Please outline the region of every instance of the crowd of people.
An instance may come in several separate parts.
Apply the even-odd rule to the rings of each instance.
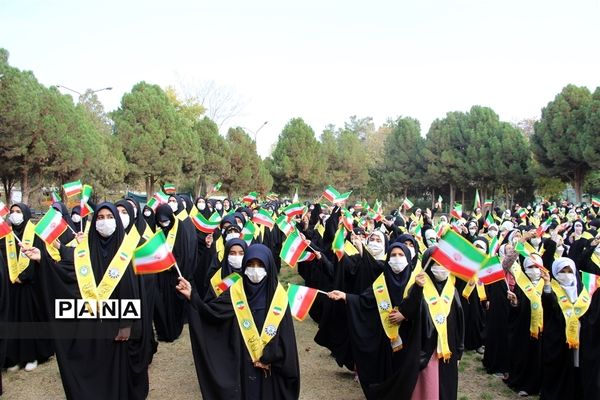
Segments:
[[[305,202],[305,211],[287,221],[307,243],[310,256],[296,264],[305,286],[327,292],[317,297],[308,314],[319,325],[314,341],[331,352],[331,362],[354,372],[366,399],[457,399],[460,360],[467,351],[482,353],[485,370],[501,379],[520,396],[539,395],[541,399],[600,399],[600,299],[595,290],[600,272],[600,216],[598,207],[548,202],[503,210],[491,207],[477,208],[470,214],[441,214],[439,209],[399,208],[386,215],[358,206]],[[94,214],[82,218],[80,206],[69,211],[62,202],[52,204],[70,227],[52,244],[35,236],[30,208],[24,203],[11,204],[7,219],[13,230],[0,241],[0,321],[9,328],[5,339],[0,338],[0,363],[10,374],[22,368],[29,372],[55,354],[66,399],[145,399],[152,380],[147,371],[160,343],[178,340],[187,322],[200,392],[205,399],[298,399],[300,391],[300,372],[293,321],[285,289],[277,279],[282,263],[280,254],[287,235],[279,226],[256,225],[250,238],[245,229],[261,208],[276,219],[290,202],[272,198],[260,202],[253,200],[235,205],[233,200],[172,194],[159,207],[142,206],[134,197],[91,205]],[[486,255],[499,255],[505,278],[485,286],[475,277],[465,282],[431,257],[441,234],[451,228]],[[54,299],[73,299],[140,299],[142,319],[57,320]],[[135,275],[131,266],[131,251],[161,230],[178,266],[157,274]],[[218,214],[219,226],[209,233],[197,229],[190,219],[198,213],[208,220]],[[349,223],[343,254],[335,251],[334,241],[341,225]],[[236,271],[240,278],[223,291],[216,288]],[[34,324],[49,327],[44,334],[32,334]]]

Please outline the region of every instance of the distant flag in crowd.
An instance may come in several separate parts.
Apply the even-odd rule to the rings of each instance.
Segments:
[[[581,270],[582,278],[582,282],[584,286],[587,290],[590,296],[591,297],[600,285],[600,276],[582,271]]]
[[[455,203],[454,208],[451,212],[451,217],[453,217],[456,219],[461,219],[462,217],[462,205],[459,203]]]
[[[165,183],[163,186],[163,191],[167,194],[176,194],[176,187],[174,184],[170,183]]]
[[[218,192],[220,189],[222,185],[222,182],[217,182],[212,188],[210,192],[208,193],[210,194],[214,192]]]
[[[71,197],[80,194],[82,190],[82,184],[80,180],[70,182],[63,185],[63,188],[67,197]]]
[[[484,221],[484,227],[488,228],[490,226],[496,223],[491,213],[488,213]]]
[[[515,251],[524,257],[531,259],[536,266],[542,270],[546,270],[543,264],[543,261],[540,255],[536,254],[534,249],[531,245],[527,244],[527,245],[522,242],[517,242],[514,248]]]
[[[80,206],[83,210],[85,204],[87,204],[92,195],[93,191],[93,190],[92,186],[85,184],[87,185],[83,185],[81,193]]]
[[[297,203],[299,202],[298,189],[297,187],[295,190],[295,192],[292,199],[292,203]]]
[[[547,230],[549,228],[553,221],[553,219],[554,218],[550,217],[548,219],[541,224],[540,225],[536,230],[537,236],[541,237]]]
[[[484,206],[490,206],[490,208],[493,204],[493,200],[491,199],[486,199],[484,202]]]
[[[1,201],[0,202],[0,218],[2,218],[9,214],[10,212],[9,208],[6,205],[6,204]]]
[[[302,203],[292,203],[283,209],[282,212],[290,219],[296,216],[303,215],[306,209],[306,205],[305,207]]]
[[[161,229],[157,231],[148,241],[134,251],[133,264],[134,272],[139,275],[148,274],[159,273],[169,269],[176,263],[176,259],[168,247],[165,236]]]
[[[298,260],[298,262],[305,262],[310,261],[316,258],[316,256],[313,252],[305,251],[304,251]]]
[[[439,195],[436,203],[435,204],[435,208],[441,208],[442,206],[443,199],[441,195]]]
[[[353,225],[354,219],[352,215],[347,209],[343,208],[341,217],[343,225],[349,233],[353,231]]]
[[[93,213],[94,211],[90,205],[86,202],[87,203],[84,203],[80,210],[80,216],[82,219]]]
[[[37,235],[48,244],[52,244],[57,238],[61,236],[68,227],[67,223],[60,212],[51,207],[41,220],[37,224],[34,230]]]
[[[476,191],[474,203],[473,210],[475,210],[477,208],[481,208],[481,202],[478,190],[477,188]]]
[[[305,286],[290,284],[287,291],[288,297],[288,301],[291,313],[294,318],[302,322],[306,317],[318,293],[318,289],[310,288]]]
[[[62,200],[60,196],[57,192],[53,190],[50,194],[51,200],[54,203],[61,202]]]
[[[497,255],[492,257],[488,257],[486,261],[483,263],[481,268],[478,273],[478,278],[483,284],[488,285],[505,279],[505,273],[502,267],[500,259]]]
[[[286,236],[288,236],[295,228],[293,224],[289,220],[286,215],[280,215],[276,221],[276,223],[279,228],[284,234]]]
[[[405,210],[411,209],[414,205],[413,201],[412,203],[408,198],[405,198],[402,204],[402,208],[407,209]]]
[[[280,254],[281,259],[285,261],[290,266],[294,267],[308,246],[306,242],[300,235],[297,230],[295,230],[289,234],[283,244]]]
[[[431,255],[434,260],[454,274],[467,281],[471,279],[480,269],[488,257],[455,231],[448,229],[439,240]]]
[[[325,197],[329,202],[333,203],[338,196],[339,196],[339,192],[332,187],[334,186],[329,185],[325,190],[323,193],[323,197]]]
[[[4,219],[0,218],[0,239],[5,237],[12,232],[12,228],[11,227]]]
[[[263,225],[270,229],[272,229],[275,223],[270,213],[265,209],[262,208],[257,211],[256,210],[252,218],[252,222],[256,223],[257,224]]]
[[[256,192],[250,192],[250,193],[244,196],[242,201],[245,203],[250,204],[251,204],[256,201],[258,197],[258,193]]]
[[[353,191],[348,191],[350,192],[347,192],[340,194],[339,195],[334,201],[336,203],[342,203],[347,201],[352,192]]]
[[[596,196],[592,197],[592,206],[596,207],[600,207],[600,197],[594,197]]]
[[[527,210],[524,208],[520,208],[517,212],[517,213],[519,216],[519,218],[524,219],[527,217]]]
[[[217,296],[219,296],[230,288],[234,284],[241,279],[241,276],[237,273],[235,272],[227,276],[221,281],[214,286],[214,289]]]
[[[250,245],[255,236],[257,230],[255,224],[250,220],[248,221],[247,221],[242,230],[240,237],[243,240],[248,244],[246,245]]]
[[[338,259],[340,261],[344,254],[345,232],[344,227],[340,226],[335,234],[332,245],[332,249],[336,255]]]
[[[163,204],[168,203],[169,195],[160,190],[153,195],[153,199],[154,198],[158,201],[159,205]]]
[[[200,212],[195,215],[190,217],[193,225],[201,232],[209,234],[213,233],[219,226],[220,221],[211,221],[210,219],[206,219]]]
[[[155,197],[151,197],[153,198],[149,199],[146,205],[150,208],[155,212],[156,212],[156,208],[160,205],[160,203]]]

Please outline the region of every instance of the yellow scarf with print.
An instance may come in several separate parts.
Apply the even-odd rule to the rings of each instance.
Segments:
[[[556,296],[564,318],[565,320],[565,331],[567,342],[570,348],[579,348],[579,318],[585,314],[590,305],[591,299],[586,288],[584,287],[575,303],[571,303],[565,291],[556,280],[552,280],[551,283],[552,289]]]
[[[485,290],[485,286],[478,278],[476,274],[472,279],[467,282],[467,284],[463,290],[462,295],[464,298],[468,300],[472,292],[476,287],[477,293],[480,301],[484,301],[488,299]]]
[[[454,275],[449,275],[440,296],[429,275],[427,275],[425,285],[423,289],[424,298],[427,304],[430,315],[438,334],[437,353],[439,358],[443,358],[444,361],[448,361],[452,354],[450,350],[448,342],[447,323],[447,318],[450,312],[453,300],[455,288],[455,279]]]
[[[17,246],[14,232],[10,232],[5,238],[9,276],[11,283],[15,283],[21,273],[27,269],[31,261],[19,251],[17,251]],[[25,228],[21,240],[23,248],[30,248],[33,244],[35,232],[34,233],[35,225],[30,221],[28,221]]]
[[[392,323],[389,319],[389,315],[394,308],[392,308],[392,303],[387,286],[384,273],[381,273],[379,277],[374,282],[372,286],[379,314],[381,323],[384,331],[391,342],[393,351],[399,351],[402,347],[402,342],[399,338],[399,325]]]
[[[262,331],[259,336],[258,330],[253,318],[243,287],[243,279],[241,279],[231,286],[230,290],[231,300],[236,317],[245,345],[253,362],[260,361],[265,347],[277,333],[280,324],[284,316],[288,306],[287,292],[279,283],[271,301]]]
[[[535,286],[528,277],[522,271],[518,264],[515,263],[511,268],[511,270],[518,286],[523,292],[528,299],[530,303],[531,316],[530,321],[530,335],[537,339],[539,335],[543,330],[543,310],[541,301],[541,297],[543,290],[544,282],[541,278]]]

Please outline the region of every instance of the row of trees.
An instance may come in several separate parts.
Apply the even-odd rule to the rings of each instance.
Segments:
[[[560,195],[567,182],[573,184],[579,200],[584,190],[600,192],[600,175],[595,172],[600,163],[600,88],[592,95],[588,89],[569,85],[543,109],[541,119],[516,125],[503,122],[491,108],[474,106],[467,112],[450,112],[443,118],[435,120],[427,132],[422,132],[418,120],[408,117],[392,118],[377,129],[371,118],[351,117],[342,127],[328,126],[319,135],[300,118],[291,119],[283,129],[270,156],[263,160],[258,156],[255,141],[241,128],[231,129],[223,136],[198,97],[181,97],[174,89],[141,82],[124,95],[118,109],[107,114],[93,91],[86,91],[75,104],[71,97],[40,84],[32,73],[8,65],[8,51],[0,49],[0,176],[7,199],[14,185],[20,186],[25,201],[36,201],[29,196],[76,178],[93,185],[99,197],[110,197],[111,192],[129,188],[153,192],[164,182],[177,183],[178,189],[203,194],[217,180],[223,183],[222,190],[232,195],[241,195],[253,190],[291,195],[296,189],[305,197],[318,197],[324,186],[331,184],[339,190],[353,190],[358,196],[370,198],[376,196],[390,202],[399,201],[406,196],[411,198],[426,197],[433,202],[440,194],[448,201],[471,199],[475,190],[479,190],[482,198],[504,198],[507,202],[532,200],[535,193],[546,198]]]

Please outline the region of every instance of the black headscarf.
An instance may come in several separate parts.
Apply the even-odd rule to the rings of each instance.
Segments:
[[[419,250],[419,246],[416,240],[413,235],[409,234],[405,233],[407,234],[402,234],[397,237],[395,241],[403,244],[407,241],[410,241],[413,245],[413,247],[415,251],[415,255],[411,260],[408,256],[410,253],[410,249],[407,255],[407,259],[409,259],[409,264],[411,264],[411,269],[415,268],[418,260]]]
[[[150,228],[153,230],[156,228],[156,216],[154,210],[148,206],[146,204],[143,209],[143,213],[146,210],[150,210],[150,215],[146,216],[142,214],[142,216]]]
[[[190,195],[184,193],[177,196],[185,203],[184,206],[188,214],[190,213],[194,204]]]
[[[204,217],[208,219],[211,215],[211,211],[209,207],[208,206],[208,201],[202,196],[198,196],[196,199],[195,204],[198,209],[198,210]],[[197,205],[200,200],[203,200],[205,204],[204,210],[200,210]]]
[[[20,225],[16,226],[17,225],[12,225],[13,232],[17,235],[18,238],[22,240],[24,231],[26,226],[28,222],[31,218],[31,210],[26,204],[22,203],[15,203],[10,207],[11,209],[16,206],[20,209],[23,215],[23,221]]]
[[[244,255],[246,252],[248,247],[245,241],[238,238],[234,238],[229,240],[225,243],[224,256],[221,262],[221,267],[222,271],[221,276],[224,277],[234,272],[233,268],[229,264],[228,259],[228,255],[231,248],[235,245],[241,246],[244,251]]]
[[[63,218],[67,224],[71,229],[67,229],[59,238],[59,241],[63,244],[67,244],[71,242],[75,237],[72,231],[78,231],[78,228],[74,224],[71,218],[71,215],[67,207],[64,203],[60,202],[55,202],[54,202],[51,207],[58,211],[62,214]]]
[[[116,202],[114,206],[121,206],[125,208],[130,219],[129,225],[128,226],[124,228],[126,233],[129,233],[135,224],[134,211],[134,207],[126,200],[123,199]],[[143,234],[143,231],[138,233]]]
[[[125,232],[123,228],[119,213],[115,205],[109,202],[103,202],[97,206],[97,210],[94,214],[91,223],[91,227],[88,240],[89,241],[90,255],[95,278],[97,285],[102,279],[105,271],[115,255],[125,236]],[[113,215],[116,222],[116,228],[113,234],[106,238],[102,237],[95,228],[99,210],[106,209],[110,210]]]
[[[128,204],[134,203],[133,207],[135,208],[134,215],[137,214],[135,218],[131,218],[141,236],[144,234],[146,228],[146,224],[139,201],[134,198],[129,196],[124,198],[130,203]]]
[[[158,228],[162,229],[165,234],[166,235],[173,226],[175,219],[174,213],[168,204],[163,204],[157,207],[156,214],[156,223]],[[166,227],[164,227],[159,223],[168,219],[171,223]]]
[[[237,226],[237,222],[234,215],[228,215],[224,217],[223,218],[220,223],[220,227],[223,229],[225,223],[229,223],[232,225],[233,225]]]
[[[178,214],[185,209],[183,202],[181,197],[177,195],[170,195],[168,200],[171,200],[169,199],[174,198],[177,202],[177,209],[174,214]],[[157,220],[158,222],[158,217]]]
[[[233,214],[234,218],[240,219],[241,223],[242,223],[242,227],[245,226],[245,225],[247,221],[246,217],[240,212],[236,212]],[[235,224],[237,224],[237,221],[235,221]]]
[[[254,244],[249,246],[244,256],[242,264],[242,273],[245,293],[247,297],[251,311],[265,310],[270,303],[276,289],[278,281],[277,276],[277,271],[271,250],[267,247],[261,244]],[[265,268],[267,274],[265,278],[257,284],[252,283],[245,274],[246,269],[249,261],[254,259],[260,260]]]
[[[398,274],[394,273],[389,265],[390,254],[394,248],[400,248],[404,253],[407,260],[409,260],[410,252],[409,248],[404,243],[394,242],[388,247],[386,261],[384,271],[386,282],[388,286],[390,296],[394,305],[398,305],[402,302],[405,287],[411,275],[410,262],[405,269]]]

